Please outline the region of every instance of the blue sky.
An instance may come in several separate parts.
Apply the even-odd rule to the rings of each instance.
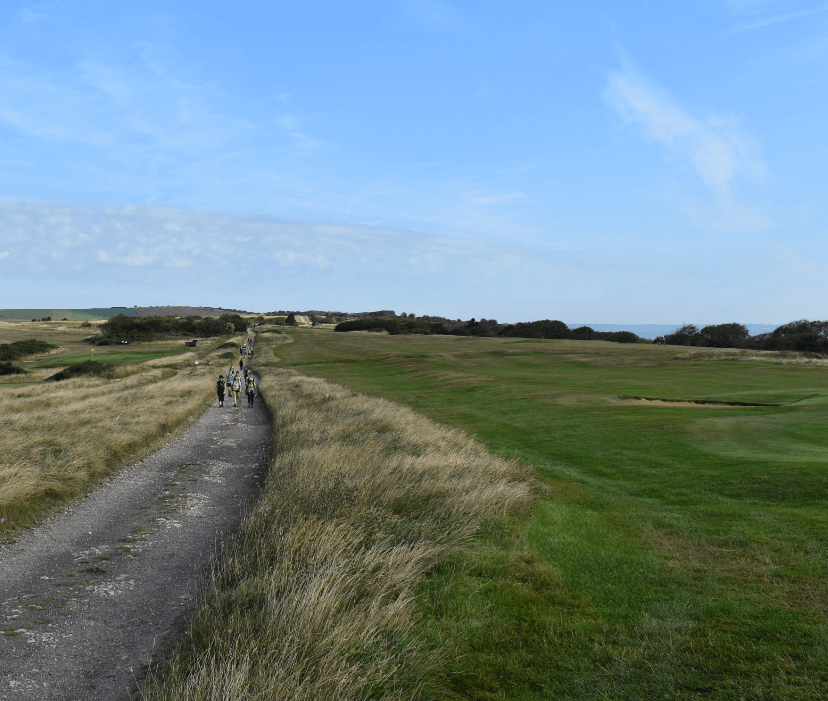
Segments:
[[[826,245],[828,4],[767,0],[701,0],[667,3],[434,2],[174,3],[63,2],[1,4],[0,19],[0,307],[201,304],[252,309],[379,309],[514,321],[543,318],[614,323],[782,322],[798,318],[826,318]]]

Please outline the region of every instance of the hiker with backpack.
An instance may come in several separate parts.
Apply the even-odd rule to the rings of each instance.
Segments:
[[[248,406],[252,407],[254,403],[254,399],[256,395],[257,391],[254,378],[252,373],[250,373],[247,379],[247,388]]]
[[[219,403],[219,407],[223,407],[223,404],[225,396],[225,390],[226,386],[224,377],[221,373],[216,384],[216,389]]]
[[[234,403],[234,407],[238,407],[238,400],[242,385],[241,380],[239,373],[236,373],[234,376],[231,387],[233,393]]]

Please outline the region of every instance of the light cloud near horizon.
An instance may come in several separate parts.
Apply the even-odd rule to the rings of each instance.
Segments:
[[[29,286],[38,279],[61,278],[65,287],[80,294],[80,285],[88,283],[143,288],[141,295],[157,303],[188,290],[202,294],[213,287],[218,298],[242,296],[311,296],[314,289],[339,290],[341,298],[357,303],[352,287],[354,280],[376,278],[387,289],[372,296],[387,298],[412,285],[428,287],[452,277],[454,291],[466,289],[470,295],[527,294],[536,290],[575,285],[572,273],[551,255],[464,238],[437,235],[396,228],[299,223],[267,217],[246,217],[152,206],[99,208],[44,203],[0,201],[0,228],[11,247],[1,255],[3,279],[18,278],[17,283]],[[446,308],[467,303],[453,299],[444,303]],[[256,289],[244,292],[247,285]]]
[[[761,248],[752,256],[710,258],[708,251],[665,241],[645,258],[625,251],[639,248],[634,238],[625,238],[597,255],[595,247],[530,248],[392,227],[304,223],[265,216],[247,217],[153,206],[91,207],[0,199],[0,220],[4,249],[0,254],[0,276],[4,281],[2,307],[85,306],[190,304],[266,311],[278,309],[317,309],[357,311],[386,308],[458,318],[487,317],[509,322],[548,318],[622,324],[704,317],[712,323],[731,320],[762,321],[747,313],[768,290],[765,281],[777,265]],[[767,311],[774,319],[785,318],[792,299],[800,299],[808,280],[779,277],[787,292],[767,298]],[[720,279],[724,274],[740,291],[722,304]],[[787,247],[786,261],[802,255],[793,247]],[[716,317],[704,311],[713,305],[720,310]]]

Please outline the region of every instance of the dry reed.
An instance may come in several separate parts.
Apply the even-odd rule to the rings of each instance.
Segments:
[[[363,396],[321,380],[261,365],[272,357],[272,340],[261,337],[256,346],[261,390],[273,415],[274,455],[262,497],[216,560],[204,600],[193,619],[189,634],[167,663],[163,673],[144,688],[144,699],[186,701],[214,699],[317,699],[418,698],[423,682],[436,671],[447,653],[429,646],[418,634],[417,588],[424,575],[442,558],[464,546],[483,521],[526,511],[532,502],[531,477],[518,463],[495,457],[460,430],[444,427],[405,407],[384,400]]]

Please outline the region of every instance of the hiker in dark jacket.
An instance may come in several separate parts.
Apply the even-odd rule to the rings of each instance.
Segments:
[[[216,389],[219,402],[219,407],[223,407],[223,401],[224,403],[226,385],[225,384],[224,376],[220,374],[218,380],[216,384]]]

